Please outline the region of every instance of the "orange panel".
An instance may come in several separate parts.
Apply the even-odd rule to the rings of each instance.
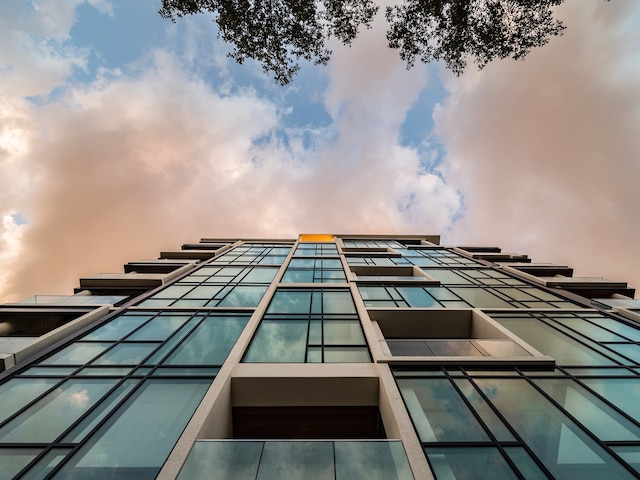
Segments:
[[[333,242],[333,234],[300,234],[300,242]]]

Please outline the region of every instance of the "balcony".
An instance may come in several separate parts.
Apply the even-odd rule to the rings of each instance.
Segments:
[[[248,441],[222,440],[198,440],[194,445],[177,479],[188,480],[196,478],[208,478],[214,471],[217,478],[223,478],[228,480],[243,479],[263,480],[281,478],[294,479],[335,480],[413,480],[413,476],[401,441]]]

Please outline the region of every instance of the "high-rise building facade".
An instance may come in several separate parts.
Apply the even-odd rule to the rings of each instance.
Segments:
[[[368,479],[634,479],[640,472],[640,301],[626,284],[597,278],[575,278],[568,266],[532,263],[526,255],[504,253],[497,247],[441,246],[438,236],[304,235],[294,239],[205,239],[176,251],[162,252],[159,259],[129,262],[122,273],[82,278],[74,296],[35,296],[0,308],[0,478],[43,479]]]

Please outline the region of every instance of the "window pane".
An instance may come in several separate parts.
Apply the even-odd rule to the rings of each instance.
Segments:
[[[5,383],[0,386],[0,423],[57,383],[59,379],[28,379],[14,378]]]
[[[143,327],[130,336],[127,340],[153,340],[162,341],[169,337],[172,333],[182,326],[190,317],[189,316],[167,315],[161,314],[148,323]]]
[[[221,365],[226,359],[248,321],[248,317],[235,316],[206,318],[164,363],[166,365]]]
[[[559,364],[570,365],[615,365],[615,363],[569,337],[541,322],[528,317],[516,318],[495,317],[495,320],[542,353],[553,357]]]
[[[323,313],[356,313],[355,307],[350,292],[346,291],[331,291],[323,290]]]
[[[365,300],[390,300],[391,297],[384,287],[359,287],[359,291],[364,301]]]
[[[362,329],[358,320],[324,320],[324,343],[328,345],[352,344],[353,345],[359,344],[360,345],[365,343]]]
[[[547,476],[534,461],[524,448],[520,447],[506,447],[505,451],[509,457],[515,464],[518,469],[525,479],[530,480],[548,480]]]
[[[203,441],[196,441],[178,477],[179,480],[190,480],[208,478],[217,478],[229,480],[255,480],[264,442]]]
[[[437,301],[427,293],[424,289],[416,287],[398,287],[397,290],[401,293],[405,300],[409,303],[411,307],[423,308],[436,307],[440,306]]]
[[[156,343],[121,343],[108,351],[92,363],[94,365],[113,365],[126,364],[137,365],[152,352],[160,344]]]
[[[263,320],[260,325],[256,334],[249,348],[244,361],[247,362],[304,362],[305,358],[308,322],[305,320]]]
[[[56,477],[67,478],[85,478],[100,479],[129,477],[139,479],[151,479],[155,477],[202,398],[210,384],[210,380],[187,380],[153,379],[146,381],[122,407],[93,435]]]
[[[268,287],[266,286],[245,286],[241,285],[235,287],[219,304],[218,306],[239,307],[256,307],[262,298]]]
[[[485,401],[471,383],[465,379],[455,379],[454,381],[468,401],[494,435],[498,441],[515,441],[515,439],[508,429],[496,414]]]
[[[368,351],[365,347],[324,347],[324,361],[327,363],[367,363],[371,361]]]
[[[490,308],[511,308],[511,305],[507,302],[499,298],[488,291],[480,288],[451,288],[451,290],[473,306],[475,307]]]
[[[112,340],[114,341],[119,340],[141,325],[151,317],[150,315],[121,315],[89,334],[83,337],[83,340],[101,340],[105,341]]]
[[[91,343],[77,342],[70,345],[53,355],[40,362],[42,364],[56,364],[60,365],[64,364],[77,365],[83,365],[93,358],[95,357],[112,345],[111,343]]]
[[[600,379],[581,379],[581,382],[585,384],[589,387],[636,420],[640,422],[640,384],[637,379],[627,378],[604,378]]]
[[[0,439],[5,442],[26,443],[52,442],[65,430],[101,398],[116,383],[116,379],[70,379],[62,384],[17,417],[0,429]]]
[[[584,433],[570,418],[566,416],[524,380],[514,379],[491,379],[479,378],[475,381],[505,418],[555,477],[559,479],[613,479],[634,478],[621,465],[593,440]]]
[[[624,440],[640,440],[640,429],[627,420],[610,407],[573,381],[568,379],[538,379],[534,381],[549,395],[562,406],[581,423],[603,440],[619,441]]]
[[[195,299],[208,300],[213,298],[225,287],[222,285],[202,285],[195,288],[189,293],[182,298],[187,299]]]
[[[191,285],[172,285],[159,292],[151,297],[157,299],[175,299],[181,297],[190,291],[194,287]]]
[[[387,442],[337,441],[335,446],[336,480],[352,480],[356,479],[369,480],[413,480],[413,476],[403,447],[400,441]]]
[[[451,384],[447,379],[397,379],[400,390],[411,417],[420,437],[423,442],[452,441],[488,441],[489,438]]]
[[[273,279],[278,271],[278,268],[260,268],[256,267],[251,269],[249,273],[240,281],[246,283],[270,283]]]
[[[260,462],[257,480],[305,480],[309,479],[320,480],[335,480],[333,445],[332,442],[297,442],[266,442]]]
[[[8,479],[12,478],[36,457],[40,453],[40,449],[26,448],[0,448],[0,478],[4,479]]]
[[[311,292],[309,291],[277,290],[266,313],[308,313],[310,310]]]
[[[287,270],[283,276],[282,283],[313,283],[313,270]]]
[[[54,468],[64,459],[71,450],[71,448],[54,448],[48,452],[33,466],[29,470],[25,475],[21,476],[21,480],[39,480],[46,477],[51,471]]]
[[[484,478],[494,480],[506,480],[518,478],[496,448],[486,447],[458,447],[456,448],[427,448],[426,452],[433,470],[439,480],[470,480],[480,478]]]

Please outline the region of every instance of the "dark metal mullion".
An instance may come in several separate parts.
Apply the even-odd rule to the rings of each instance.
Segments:
[[[133,397],[143,384],[149,381],[150,377],[150,373],[141,378],[137,378],[137,382],[133,387],[131,391],[114,406],[110,410],[85,436],[81,441],[77,443],[61,462],[59,462],[43,480],[50,480],[63,466],[67,464],[70,459],[95,435],[98,430],[114,416],[115,412],[119,411],[122,406]],[[121,383],[128,379],[135,378],[130,374],[122,378]]]
[[[325,363],[325,358],[324,337],[324,322],[325,318],[324,311],[324,290],[320,288],[320,311],[321,333],[321,363]],[[312,294],[312,303],[313,301],[313,292]]]
[[[22,408],[0,423],[0,429],[2,428],[12,420],[35,404],[61,385],[72,378],[78,378],[77,373],[108,351],[112,350],[118,343],[123,343],[124,339],[122,338],[119,340],[90,340],[85,343],[93,343],[108,342],[113,344],[86,362],[82,365],[75,365],[69,364],[66,366],[75,368],[75,372],[62,377],[62,380],[57,382],[49,389],[44,392]],[[127,334],[127,337],[141,329],[158,316],[162,312],[157,312],[151,316],[148,320]],[[69,346],[84,341],[80,339],[68,343],[63,347],[54,353],[54,354]],[[41,361],[37,364],[31,364],[30,367],[39,366],[52,366],[56,367],[60,366],[64,367],[66,365],[41,365]],[[45,377],[41,375],[34,375],[35,378],[56,378],[56,376]],[[120,315],[112,318],[111,321],[124,315]],[[99,328],[111,322],[106,322],[98,327]],[[17,376],[15,378],[21,378]]]
[[[456,292],[452,291],[450,287],[445,285],[446,286],[441,286],[441,288],[445,288],[449,293],[454,295],[459,299],[456,301],[461,301],[469,305],[469,308],[479,308],[474,306],[470,304],[470,302],[464,299],[459,295]],[[440,303],[442,302],[442,301],[435,299]],[[472,287],[468,287],[467,285],[467,288],[474,288]],[[445,308],[447,307],[443,305],[444,309]],[[447,301],[451,301],[449,300],[444,300]]]
[[[55,389],[57,388],[70,378],[72,378],[70,375],[57,377],[53,376],[45,377],[39,376],[36,378],[57,378],[58,381],[54,383],[51,387],[47,389],[30,402],[18,410],[13,414],[0,423],[0,430],[2,428],[27,410],[32,406],[45,397]],[[80,367],[76,368],[76,372],[77,371]],[[15,379],[20,378],[16,376]]]
[[[534,316],[534,318],[558,332],[570,338],[589,349],[601,355],[610,360],[619,366],[626,366],[619,362],[619,360],[612,358],[607,354],[609,351],[626,358],[625,356],[611,349],[604,347],[607,352],[602,352],[597,350],[588,344],[583,341],[582,338],[575,337],[562,330],[556,326],[551,323],[546,317],[540,317]],[[586,338],[593,341],[599,345],[601,345],[599,342],[595,341],[584,335],[580,334],[580,337]],[[634,365],[638,365],[637,361]]]
[[[589,437],[595,442],[603,448],[628,470],[634,474],[638,473],[632,468],[602,441],[589,429],[587,428],[549,395],[531,379],[524,375],[524,379],[542,395],[544,396],[547,401],[572,421]]]
[[[471,384],[484,401],[496,415],[507,429],[514,437],[519,442],[521,447],[527,452],[529,456],[548,478],[553,479],[554,477],[544,464],[530,448],[529,446],[522,438],[502,414],[498,408],[492,403],[488,397],[475,382],[473,377],[463,370],[463,374]],[[499,445],[499,450],[510,466],[515,467],[514,471],[522,477],[517,466],[512,461],[502,446]],[[516,379],[519,379],[516,372]],[[503,443],[512,443],[510,442],[500,442]],[[506,377],[498,377],[502,379]]]
[[[635,419],[618,407],[609,401],[603,396],[582,382],[580,377],[577,377],[569,374],[569,377],[579,385],[584,388],[590,393],[610,407],[619,414],[639,427],[640,427],[640,421]],[[617,378],[632,378],[630,377],[604,377],[593,376],[588,378],[600,379],[601,377],[614,379]]]
[[[597,327],[602,328],[608,332],[621,337],[627,340],[626,342],[622,341],[615,342],[596,340],[577,330],[570,326],[566,325],[547,314],[543,313],[539,319],[544,321],[545,323],[566,335],[568,334],[561,329],[554,326],[554,323],[562,326],[574,334],[578,336],[578,337],[569,336],[579,342],[584,344],[579,338],[586,338],[598,344],[607,350],[625,358],[631,362],[636,362],[631,365],[639,365],[639,362],[609,347],[610,344],[633,344],[637,345],[640,343],[624,337],[619,334],[587,320],[576,315],[574,318],[585,321]],[[594,348],[586,344],[585,343],[588,348]]]
[[[480,425],[488,435],[492,442],[498,442],[497,438],[489,428],[476,410],[475,410],[470,402],[455,382],[453,379],[457,377],[452,377],[448,370],[445,369],[445,376],[449,381],[458,395],[463,401],[472,414],[476,419]]]
[[[158,362],[150,367],[151,369],[147,376],[151,375],[162,363],[164,361],[177,350],[196,329],[204,322],[207,317],[216,317],[209,312],[205,315],[200,315],[197,313],[192,313],[190,318],[178,329],[171,335],[157,348],[143,360],[146,360],[155,354],[157,350],[167,343],[183,329],[187,329],[186,325],[194,318],[200,318],[185,336],[172,348],[171,348],[167,354],[160,358]],[[144,364],[144,361],[137,365],[140,366]]]

